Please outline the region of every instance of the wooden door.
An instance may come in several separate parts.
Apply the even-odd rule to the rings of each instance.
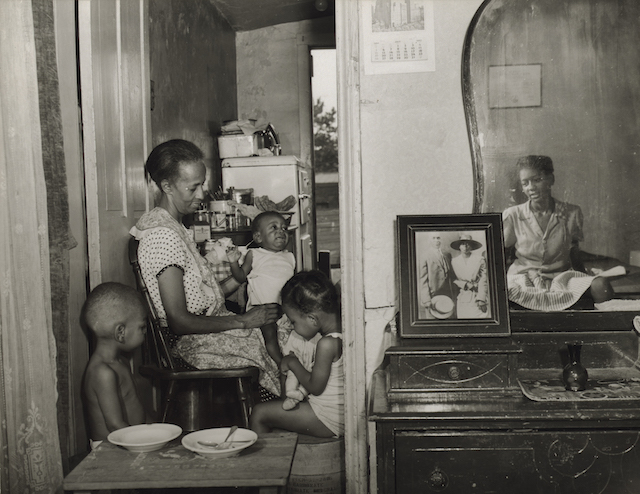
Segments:
[[[144,178],[143,165],[150,148],[150,90],[148,35],[148,15],[147,0],[80,0],[78,4],[79,32],[80,79],[85,168],[85,177],[90,289],[104,281],[118,281],[134,286],[134,280],[127,258],[128,231],[142,213],[148,208],[149,196]]]

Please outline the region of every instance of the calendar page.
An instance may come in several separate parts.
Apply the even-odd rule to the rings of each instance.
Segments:
[[[363,23],[362,30],[364,34],[365,71],[366,75],[435,71],[433,0],[362,0]]]

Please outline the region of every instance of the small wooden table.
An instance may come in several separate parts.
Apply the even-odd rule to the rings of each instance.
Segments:
[[[257,442],[234,457],[219,459],[205,458],[184,448],[181,443],[181,438],[172,441],[159,450],[146,453],[134,453],[106,441],[93,451],[63,480],[64,491],[87,492],[98,490],[209,487],[267,487],[274,488],[283,493],[288,482],[298,437],[295,433],[283,432],[277,433],[261,434]]]

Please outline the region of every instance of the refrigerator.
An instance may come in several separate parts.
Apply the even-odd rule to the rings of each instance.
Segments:
[[[254,197],[267,195],[276,204],[292,194],[297,200],[295,206],[291,209],[293,213],[290,224],[290,233],[292,237],[292,250],[296,259],[296,271],[315,269],[316,263],[316,250],[314,244],[314,219],[312,171],[294,156],[263,156],[232,158],[222,160],[222,186],[226,190],[230,187],[241,189],[252,188],[254,192]]]

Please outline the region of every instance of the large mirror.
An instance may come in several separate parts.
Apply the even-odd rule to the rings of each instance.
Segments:
[[[587,259],[595,267],[626,266],[627,275],[611,279],[618,299],[640,298],[640,269],[634,266],[640,250],[640,50],[640,2],[636,0],[487,0],[481,5],[472,22],[465,41],[463,61],[463,90],[475,175],[475,212],[495,212],[525,201],[515,164],[519,157],[527,155],[545,155],[552,158],[555,169],[554,198],[580,206],[584,215],[584,238],[579,247],[590,255]],[[553,313],[511,310],[513,330],[550,330],[631,329],[634,312],[626,310],[603,311],[587,308]]]

